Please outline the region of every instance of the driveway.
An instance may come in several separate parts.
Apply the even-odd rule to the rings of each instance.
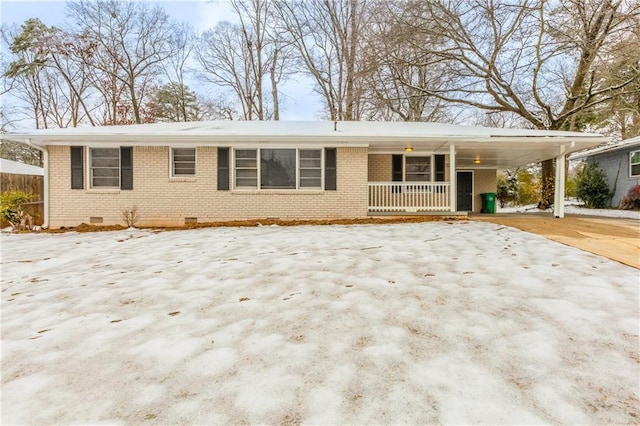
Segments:
[[[538,214],[534,213],[522,214],[505,213],[507,214],[483,215],[473,215],[468,217],[473,220],[487,222],[513,227],[551,239],[592,253],[597,254],[630,266],[640,269],[640,221],[632,219],[626,219],[595,217],[589,217],[574,215],[559,219],[554,218],[547,214]]]

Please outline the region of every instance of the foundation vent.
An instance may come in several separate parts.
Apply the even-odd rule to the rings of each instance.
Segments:
[[[90,224],[102,224],[103,222],[103,217],[90,217]]]
[[[197,217],[185,217],[184,219],[184,223],[186,224],[190,224],[197,223]]]

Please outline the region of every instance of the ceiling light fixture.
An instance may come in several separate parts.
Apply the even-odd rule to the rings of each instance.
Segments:
[[[413,147],[410,145],[408,145],[404,148],[405,152],[411,152],[413,151]]]
[[[481,162],[480,158],[478,157],[476,157],[474,161],[475,164],[480,164]]]

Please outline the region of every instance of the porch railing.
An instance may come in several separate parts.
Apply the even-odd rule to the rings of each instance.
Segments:
[[[407,212],[450,211],[450,184],[446,182],[368,182],[369,192],[369,212],[394,212],[403,211]]]

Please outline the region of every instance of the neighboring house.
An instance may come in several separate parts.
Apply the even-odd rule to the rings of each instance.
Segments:
[[[3,193],[7,191],[15,191],[17,190],[35,194],[35,198],[27,205],[25,209],[34,219],[35,224],[39,225],[43,223],[44,217],[43,201],[44,199],[44,168],[35,166],[0,158],[0,186]],[[4,226],[3,222],[0,226]]]
[[[626,196],[630,188],[640,184],[640,137],[636,137],[616,144],[597,148],[574,154],[569,158],[572,160],[585,160],[591,163],[597,163],[606,174],[609,187],[613,195],[610,202],[612,207],[619,207],[623,198]]]
[[[377,122],[216,121],[37,130],[3,136],[11,140],[27,143],[43,151],[46,170],[46,216],[50,227],[75,226],[81,223],[111,224],[122,223],[122,211],[137,206],[141,225],[176,225],[193,222],[270,218],[291,219],[350,218],[392,214],[463,214],[481,211],[480,193],[496,192],[496,170],[554,158],[563,165],[566,154],[605,143],[608,139],[600,135],[569,132],[487,128],[431,123]],[[558,198],[564,195],[564,167],[559,167],[556,176]],[[556,203],[555,217],[564,216],[563,203]]]

